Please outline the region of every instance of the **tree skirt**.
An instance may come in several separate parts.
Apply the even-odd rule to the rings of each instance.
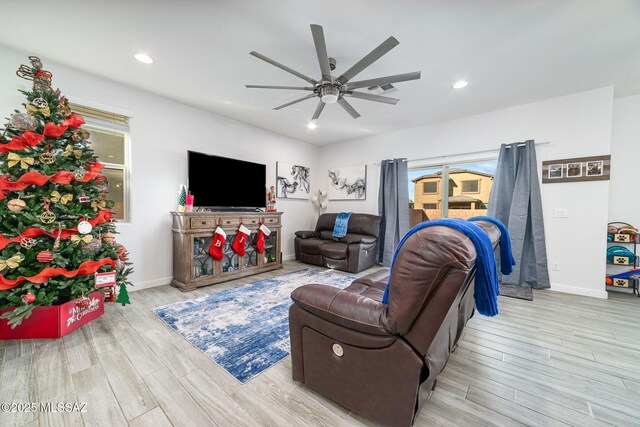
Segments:
[[[532,289],[530,285],[516,285],[500,284],[500,295],[502,296],[509,297],[531,301],[533,300]]]
[[[330,285],[341,288],[348,286],[355,277],[328,271],[313,269],[305,269],[225,290],[187,301],[182,301],[152,309],[155,314],[175,331],[232,375],[240,382],[244,383],[289,355],[290,347],[288,321],[288,310],[291,303],[290,295],[293,290],[305,284],[317,283]]]

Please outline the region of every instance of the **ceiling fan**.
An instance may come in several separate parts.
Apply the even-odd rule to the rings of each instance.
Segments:
[[[345,97],[349,97],[396,105],[399,99],[355,91],[357,89],[378,85],[379,86],[399,82],[420,79],[420,71],[370,79],[353,82],[349,81],[400,43],[394,37],[390,37],[382,43],[340,76],[336,78],[331,75],[331,70],[335,69],[336,59],[328,57],[324,35],[323,26],[311,24],[311,30],[322,76],[320,80],[313,79],[257,52],[253,51],[250,54],[298,77],[310,83],[312,86],[299,87],[291,86],[246,85],[247,88],[272,89],[284,89],[310,91],[314,93],[276,107],[273,110],[279,110],[302,101],[316,97],[321,98],[311,120],[318,119],[326,104],[338,103],[341,107],[355,119],[361,116],[347,101]]]

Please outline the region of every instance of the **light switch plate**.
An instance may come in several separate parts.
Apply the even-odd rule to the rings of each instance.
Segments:
[[[567,218],[568,214],[568,209],[566,208],[555,208],[554,217],[559,218]]]

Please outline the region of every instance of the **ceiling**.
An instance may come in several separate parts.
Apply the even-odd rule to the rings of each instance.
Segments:
[[[295,0],[178,1],[162,0],[66,0],[57,2],[33,0],[26,2],[3,2],[0,40],[2,44],[171,98],[251,125],[315,144],[328,144],[443,121],[614,84],[617,97],[640,93],[640,0],[530,0],[526,1],[488,0],[350,0],[311,2]],[[329,56],[337,58],[336,76],[343,72],[391,35],[401,44],[356,77],[354,81],[421,70],[421,80],[398,83],[393,96],[402,100],[395,106],[348,98],[363,117],[354,120],[336,104],[326,106],[314,130],[306,128],[318,102],[311,99],[276,112],[272,108],[305,95],[301,91],[246,89],[245,84],[306,86],[306,82],[248,54],[254,50],[318,80],[320,73],[309,24],[323,25]],[[145,66],[132,58],[139,51],[150,54],[156,62]],[[451,89],[453,81],[467,79],[470,86],[460,90]]]

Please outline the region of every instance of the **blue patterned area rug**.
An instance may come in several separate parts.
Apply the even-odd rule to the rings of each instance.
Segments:
[[[170,327],[241,382],[244,383],[289,355],[290,348],[288,322],[288,309],[291,304],[290,293],[302,284],[319,283],[344,288],[356,277],[317,269],[303,269],[297,271],[210,294],[196,299],[182,301],[152,309],[156,315]]]

